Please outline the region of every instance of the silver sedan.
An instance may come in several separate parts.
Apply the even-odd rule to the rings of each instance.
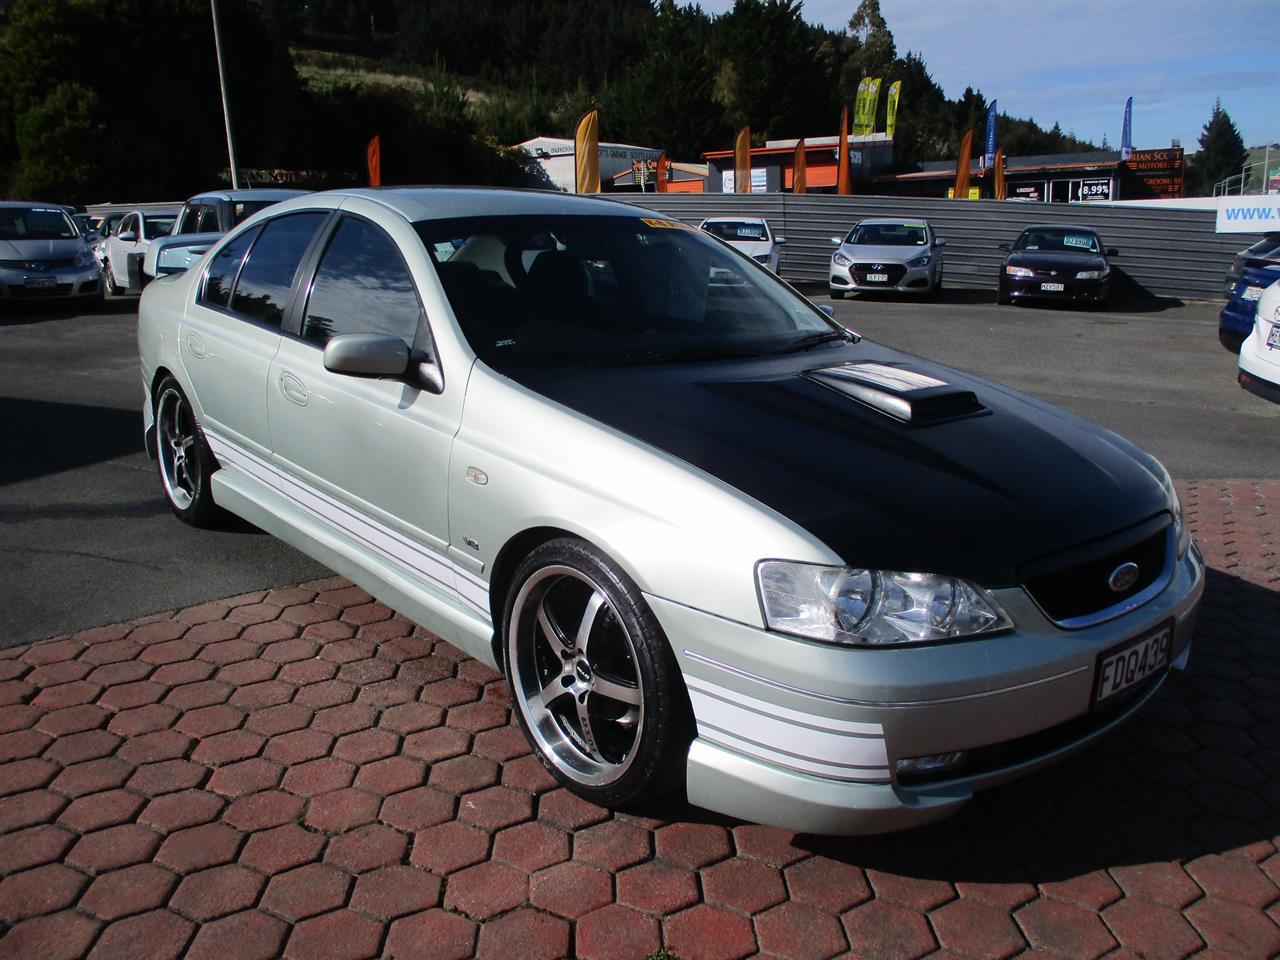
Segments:
[[[1168,475],[1157,461],[1113,433],[985,380],[875,344],[845,330],[767,270],[686,224],[626,205],[536,192],[396,188],[306,195],[269,208],[234,228],[188,270],[150,283],[140,303],[139,336],[146,441],[171,510],[184,522],[212,525],[227,510],[292,543],[422,625],[506,674],[517,720],[551,775],[591,802],[620,806],[674,791],[725,814],[817,833],[863,833],[905,828],[950,814],[978,789],[1030,772],[1088,744],[1135,712],[1189,655],[1204,573]]]
[[[850,292],[884,291],[933,295],[943,286],[945,239],[938,239],[927,222],[884,219],[862,220],[844,236],[833,236],[831,241],[837,248],[831,259],[829,273],[829,289],[832,297],[838,299]]]

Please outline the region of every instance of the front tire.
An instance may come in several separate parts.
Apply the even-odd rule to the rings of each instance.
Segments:
[[[155,404],[156,456],[162,487],[171,509],[180,520],[194,526],[207,526],[215,520],[219,511],[212,498],[210,478],[216,466],[215,460],[196,421],[194,413],[177,380],[167,376],[157,389]]]
[[[506,603],[502,627],[504,664],[519,724],[545,768],[563,785],[591,802],[607,806],[625,805],[661,796],[682,782],[688,746],[692,736],[691,712],[679,669],[664,634],[634,582],[599,550],[584,541],[568,538],[548,542],[531,553],[517,568]]]
[[[111,296],[116,297],[122,296],[124,292],[124,288],[118,285],[114,276],[114,273],[108,258],[104,268],[104,281]]]

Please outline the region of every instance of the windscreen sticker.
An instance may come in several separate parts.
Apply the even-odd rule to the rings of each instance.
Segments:
[[[645,217],[640,219],[643,223],[656,228],[679,229],[693,229],[688,225],[680,221]]]
[[[1087,249],[1092,247],[1092,240],[1089,236],[1075,235],[1066,235],[1063,239],[1063,246],[1085,248]]]
[[[737,228],[737,233],[740,238],[763,239],[764,233],[764,229],[762,225],[742,225]]]

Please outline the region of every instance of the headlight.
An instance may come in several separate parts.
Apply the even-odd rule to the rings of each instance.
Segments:
[[[85,246],[78,251],[73,261],[75,266],[88,266],[96,263],[92,248]]]
[[[833,257],[833,262],[842,267],[847,267],[851,265],[853,261],[841,253],[836,253]]]
[[[1100,270],[1093,270],[1081,271],[1076,274],[1076,279],[1085,280],[1092,280],[1103,279],[1109,275],[1109,268],[1104,268]]]
[[[767,626],[775,631],[837,644],[874,646],[917,643],[970,636],[1011,628],[1012,622],[986,590],[962,580],[940,575],[836,567],[772,560],[758,563],[757,576]]]
[[[931,255],[927,253],[923,255],[907,262],[907,267],[917,268],[927,266],[931,259]]]
[[[1030,278],[1034,276],[1034,271],[1028,268],[1015,266],[1006,266],[1005,271],[1007,275],[1019,278]]]

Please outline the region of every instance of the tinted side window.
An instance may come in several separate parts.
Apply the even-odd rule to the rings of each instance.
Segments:
[[[196,232],[197,225],[200,207],[189,205],[183,209],[179,223],[178,228],[174,233],[183,234],[192,233]]]
[[[220,228],[218,222],[216,206],[210,205],[203,205],[200,209],[199,218],[195,230],[196,233],[220,232]]]
[[[295,275],[301,260],[317,229],[328,214],[315,212],[288,215],[267,222],[260,232],[241,271],[232,296],[231,310],[266,324],[277,325],[281,323]]]
[[[419,321],[421,310],[409,272],[394,242],[381,230],[362,220],[344,217],[333,235],[317,269],[302,325],[302,337],[323,346],[332,336],[349,333],[378,333],[399,337],[412,346]]]
[[[232,286],[245,254],[259,231],[251,229],[233,239],[222,248],[214,258],[207,273],[201,300],[207,304],[224,308],[228,306]]]

